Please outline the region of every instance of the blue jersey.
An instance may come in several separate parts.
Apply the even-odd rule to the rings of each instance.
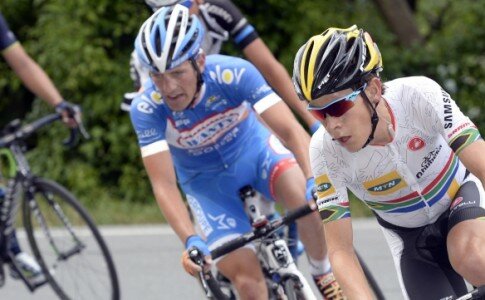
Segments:
[[[9,28],[7,23],[2,14],[0,12],[0,51],[2,51],[17,41],[16,37],[13,33]]]
[[[151,80],[147,82],[143,93],[135,99],[131,107],[131,119],[136,132],[143,157],[169,149],[180,181],[183,182],[202,172],[220,170],[225,170],[245,152],[250,152],[253,147],[248,141],[255,136],[261,136],[261,140],[266,140],[270,134],[269,130],[258,120],[255,112],[260,113],[277,102],[281,100],[268,85],[254,66],[247,61],[239,58],[220,55],[208,55],[206,61],[206,66],[203,76],[204,83],[201,89],[200,95],[191,107],[179,112],[173,111],[164,103],[161,95]]]

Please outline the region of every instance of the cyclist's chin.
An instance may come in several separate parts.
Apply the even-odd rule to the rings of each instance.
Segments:
[[[339,144],[347,150],[348,152],[353,153],[357,152],[362,149],[362,147],[365,142],[366,141],[361,141],[353,136],[351,137],[349,137],[345,142],[339,141]]]
[[[184,96],[179,96],[174,99],[168,98],[164,98],[165,102],[169,108],[173,111],[182,111],[188,108],[188,106],[190,103],[191,102],[188,97]]]

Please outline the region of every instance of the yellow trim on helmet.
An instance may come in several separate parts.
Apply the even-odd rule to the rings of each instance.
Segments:
[[[302,59],[300,67],[300,74],[302,91],[306,99],[311,99],[311,92],[313,84],[314,78],[314,69],[317,56],[320,50],[326,39],[320,35],[314,35],[307,43],[304,52],[302,56]],[[310,48],[310,45],[313,45],[311,53],[309,55],[310,57],[308,58],[308,52]],[[307,58],[309,59],[308,66],[308,70],[304,70],[304,66],[307,65]]]
[[[366,66],[365,65],[364,71],[366,72],[370,71],[376,67],[380,67],[382,66],[380,53],[378,49],[376,49],[376,46],[369,34],[366,31],[364,34],[364,40],[366,45],[369,50],[370,60]]]
[[[352,29],[353,30],[349,30],[346,37],[347,37],[347,40],[350,40],[352,38],[358,38],[360,33],[360,29],[359,31],[355,25],[351,27]]]
[[[312,88],[314,81],[314,69],[317,57],[321,49],[324,44],[334,33],[338,31],[347,32],[352,32],[358,29],[356,25],[352,25],[351,27],[347,28],[339,28],[335,27],[329,28],[320,35],[316,35],[310,38],[307,42],[305,48],[303,52],[302,57],[300,64],[300,72],[301,88],[304,95],[307,100],[311,101],[311,94]],[[306,71],[304,68],[305,65],[308,65],[308,69]],[[312,52],[308,53],[311,44]],[[307,58],[309,59],[308,64],[307,63]]]

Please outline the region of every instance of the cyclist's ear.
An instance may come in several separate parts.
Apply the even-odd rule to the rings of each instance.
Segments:
[[[375,77],[374,77],[369,80],[366,90],[370,100],[375,104],[376,104],[380,101],[382,94],[382,83],[379,78]]]
[[[200,72],[203,73],[205,68],[206,58],[206,56],[204,50],[201,48],[198,53],[196,59],[195,58],[198,67],[199,67]]]

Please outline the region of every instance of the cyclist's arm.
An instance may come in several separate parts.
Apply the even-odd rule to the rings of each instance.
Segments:
[[[308,150],[310,141],[310,137],[308,134],[298,122],[292,114],[288,107],[283,102],[279,101],[261,113],[261,116],[266,123],[277,135],[288,148],[295,156],[296,159],[306,178],[312,177],[309,160],[309,155]]]
[[[143,162],[149,177],[156,200],[165,218],[184,244],[188,236],[195,234],[195,229],[190,219],[189,214],[177,186],[175,173],[171,156],[169,151],[164,151],[143,157]]]
[[[328,253],[333,272],[344,293],[348,299],[372,299],[372,294],[354,250],[351,218],[345,218],[325,223],[324,227],[326,239],[328,249]]]
[[[459,152],[458,156],[460,160],[468,170],[476,176],[481,180],[483,186],[485,186],[485,159],[483,155],[485,152],[485,141],[481,139],[476,141],[475,141],[466,147],[460,152]]]
[[[2,53],[8,64],[20,78],[27,88],[40,98],[44,100],[52,106],[56,106],[64,100],[47,74],[45,72],[26,52],[23,47],[18,41],[2,52]]]
[[[282,98],[302,119],[306,123],[308,127],[310,127],[317,122],[306,109],[305,103],[299,99],[294,89],[290,76],[285,68],[274,56],[261,38],[257,38],[244,48],[243,51],[245,55],[257,68],[263,75],[270,85]]]

